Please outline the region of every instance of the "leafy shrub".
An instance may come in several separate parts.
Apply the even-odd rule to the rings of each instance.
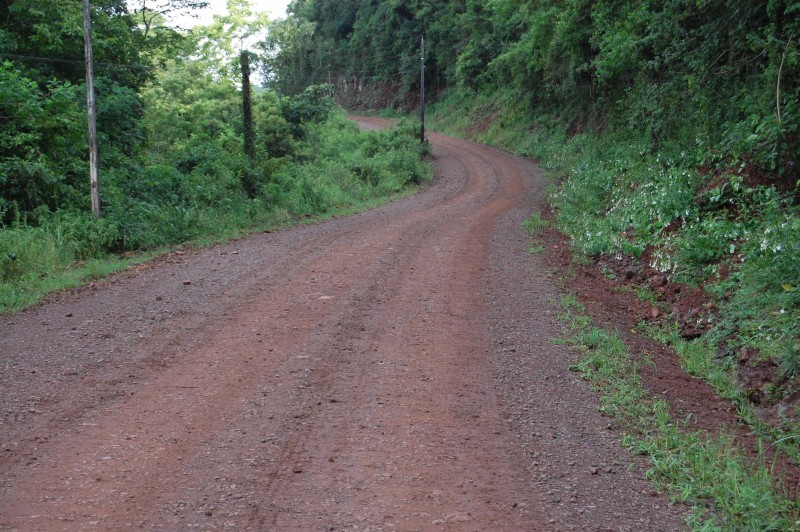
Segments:
[[[710,189],[703,179],[720,179],[713,174],[704,178],[691,170],[692,158],[645,155],[635,144],[623,144],[619,138],[580,136],[570,140],[563,149],[555,152],[556,164],[566,178],[562,188],[553,198],[561,228],[570,235],[576,248],[587,255],[641,255],[648,246],[651,250],[651,266],[671,274],[674,279],[690,283],[705,283],[709,295],[717,298],[721,313],[708,336],[723,351],[732,355],[743,347],[756,348],[764,359],[772,359],[787,378],[797,379],[797,351],[800,340],[800,209],[772,186],[746,186],[743,177],[734,172]],[[721,277],[715,276],[723,263],[730,274]]]
[[[66,252],[71,257],[82,260],[103,256],[117,247],[120,237],[119,228],[115,220],[107,218],[96,219],[90,212],[70,211],[60,211],[45,220],[42,225],[43,231],[57,236],[56,241],[61,249],[62,253]]]
[[[0,67],[0,175],[0,194],[4,215],[0,223],[9,223],[14,212],[29,216],[38,206],[45,205],[53,210],[63,203],[69,203],[74,199],[77,180],[85,175],[86,166],[82,160],[83,151],[79,152],[75,148],[85,145],[85,122],[77,104],[78,100],[74,87],[68,84],[49,83],[44,90],[8,62],[1,62]]]
[[[360,132],[356,126],[338,113],[320,127],[320,138],[317,142],[316,157],[306,161],[289,164],[277,170],[263,188],[264,194],[272,204],[284,207],[292,214],[322,213],[328,212],[333,208],[395,193],[410,185],[422,183],[430,177],[430,168],[421,161],[421,147],[415,133],[407,125],[371,133]]]
[[[284,98],[281,102],[283,116],[287,123],[292,124],[295,137],[302,138],[305,134],[305,125],[310,124],[318,124],[326,120],[334,110],[335,106],[332,96],[332,85],[313,85],[308,87],[301,93],[292,97]]]
[[[4,283],[15,282],[27,276],[47,275],[52,264],[59,262],[59,252],[57,243],[52,235],[39,228],[18,227],[20,228],[7,228],[0,230],[0,278]]]
[[[280,100],[273,91],[265,91],[255,97],[253,111],[257,140],[259,145],[270,158],[277,158],[290,157],[297,153],[299,148],[298,143],[292,134],[292,127],[283,114]]]

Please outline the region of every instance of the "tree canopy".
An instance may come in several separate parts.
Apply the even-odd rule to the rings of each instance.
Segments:
[[[492,2],[416,0],[367,1],[295,0],[289,9],[295,21],[288,23],[308,34],[306,23],[314,24],[313,41],[304,40],[304,52],[292,58],[291,78],[300,79],[298,63],[305,57],[304,73],[310,78],[318,77],[322,66],[343,78],[359,77],[364,83],[383,84],[400,91],[417,91],[419,39],[425,34],[428,54],[426,82],[435,94],[448,89],[486,94],[514,91],[532,114],[554,116],[565,128],[628,127],[647,134],[655,146],[671,138],[702,145],[713,151],[753,158],[768,172],[796,172],[800,141],[798,106],[800,99],[800,2],[788,0],[677,0],[657,1],[583,0],[497,0]]]

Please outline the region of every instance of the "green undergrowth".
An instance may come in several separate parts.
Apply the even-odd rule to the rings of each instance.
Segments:
[[[732,169],[719,169],[703,176],[697,169],[697,161],[676,149],[649,154],[631,139],[581,136],[569,139],[549,160],[549,166],[562,176],[563,186],[551,200],[557,210],[558,227],[570,236],[577,254],[592,259],[627,256],[641,261],[654,272],[666,275],[670,282],[703,287],[703,293],[716,311],[703,313],[694,319],[705,321],[709,331],[697,339],[685,340],[673,326],[651,336],[673,347],[681,357],[685,371],[710,383],[720,396],[736,401],[741,419],[786,452],[797,462],[800,457],[800,409],[791,399],[800,387],[800,210],[790,197],[767,184],[755,184],[746,165]],[[777,371],[765,373],[769,382],[757,389],[746,389],[739,378],[740,362],[754,367],[775,367]],[[757,404],[772,409],[778,422],[768,426],[756,413]]]
[[[123,201],[109,206],[106,217],[96,221],[90,214],[71,211],[42,212],[37,226],[28,226],[21,220],[0,229],[0,313],[19,310],[37,302],[47,293],[102,277],[178,245],[203,246],[239,237],[253,232],[362,211],[405,194],[432,178],[432,167],[425,162],[413,127],[403,123],[394,129],[376,132],[363,132],[337,112],[332,118],[309,129],[298,157],[284,160],[271,169],[271,175],[259,177],[259,193],[250,199],[241,190],[238,177],[234,175],[221,182],[198,170],[185,175],[166,167],[151,169],[150,182],[139,194],[126,195]]]
[[[523,221],[523,226],[531,237],[534,237],[539,234],[550,224],[547,220],[542,218],[541,213],[535,211],[530,217]],[[532,239],[531,247],[529,248],[529,252],[534,255],[544,252],[546,248],[534,239]]]
[[[594,385],[600,394],[601,412],[610,418],[623,435],[622,442],[625,447],[648,458],[650,465],[647,476],[674,501],[688,504],[692,509],[688,523],[693,530],[795,530],[800,524],[797,505],[776,487],[769,468],[770,458],[769,450],[763,447],[754,460],[737,446],[731,437],[723,433],[715,435],[690,429],[690,418],[682,418],[680,413],[672,411],[667,401],[650,396],[643,387],[637,369],[647,362],[646,357],[633,356],[618,333],[595,327],[574,295],[566,295],[562,301],[563,311],[561,318],[569,326],[571,339],[566,342],[583,354],[573,369]]]

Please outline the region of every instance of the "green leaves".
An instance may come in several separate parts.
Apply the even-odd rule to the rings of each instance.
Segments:
[[[283,99],[281,103],[281,107],[284,118],[288,123],[300,128],[306,124],[315,123],[319,123],[326,120],[335,107],[332,97],[332,86],[328,85],[313,85],[306,88],[301,94],[288,98]],[[302,135],[302,129],[298,129],[298,135]]]
[[[265,32],[269,24],[269,16],[264,12],[254,11],[249,0],[227,0],[227,13],[223,15],[214,15],[214,19],[211,24],[193,29],[191,33],[195,43],[193,53],[195,59],[206,67],[207,71],[216,78],[236,82],[240,77],[239,57],[242,50],[246,50],[254,44],[255,38]]]
[[[76,106],[74,87],[51,83],[47,90],[43,90],[9,63],[0,64],[0,153],[0,194],[6,207],[0,211],[0,224],[7,223],[18,213],[32,212],[41,205],[47,205],[52,209],[72,195],[71,190],[76,184],[76,174],[83,166],[82,153],[76,152],[75,145],[80,146],[85,135],[82,127],[85,117]]]

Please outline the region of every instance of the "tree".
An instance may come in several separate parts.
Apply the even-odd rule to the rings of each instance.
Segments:
[[[296,95],[325,76],[329,58],[327,42],[316,37],[314,24],[308,21],[291,18],[276,21],[269,25],[265,40],[259,43],[262,61],[262,68],[268,85],[284,95]]]
[[[79,108],[80,94],[75,87],[67,83],[50,82],[43,90],[37,82],[28,78],[10,62],[2,62],[0,66],[0,224],[7,223],[21,216],[27,216],[31,222],[36,221],[34,212],[43,208],[53,210],[77,200],[79,187],[85,183],[85,121]]]
[[[78,83],[84,79],[82,5],[74,0],[6,0],[0,3],[0,53],[13,54],[12,61],[30,73],[33,78],[45,80],[57,79]],[[140,33],[128,11],[124,0],[94,0],[92,4],[93,48],[99,76],[112,79],[125,86],[137,88],[148,78],[147,66],[139,60],[144,44]]]
[[[84,83],[83,12],[81,3],[73,0],[7,0],[0,3],[0,49],[11,61],[3,63],[3,150],[0,156],[1,209],[7,214],[15,209],[33,222],[43,208],[53,210],[67,206],[83,205],[87,183],[85,179],[86,144]],[[121,159],[113,154],[136,157],[140,146],[140,101],[136,93],[149,76],[148,68],[140,61],[143,42],[123,0],[92,0],[93,43],[98,89],[100,138],[105,140],[103,151],[110,156],[103,164],[114,165]]]
[[[175,56],[185,54],[187,41],[185,31],[170,24],[170,19],[180,16],[196,16],[197,12],[207,7],[208,2],[200,0],[129,0],[128,4],[132,7],[132,18],[137,26],[142,41],[143,55],[152,64],[163,65],[166,60]]]
[[[170,17],[189,14],[208,6],[208,2],[200,0],[131,0],[128,5],[133,4],[134,7],[132,12],[137,23],[141,29],[144,38],[149,37],[151,29],[155,26],[161,26],[164,20]]]
[[[195,55],[197,60],[206,65],[210,73],[220,79],[226,79],[232,82],[238,81],[240,72],[239,61],[240,53],[249,47],[253,38],[265,32],[269,24],[269,18],[267,13],[254,11],[251,6],[249,0],[227,0],[228,13],[224,15],[214,15],[212,24],[191,30],[195,41]]]

